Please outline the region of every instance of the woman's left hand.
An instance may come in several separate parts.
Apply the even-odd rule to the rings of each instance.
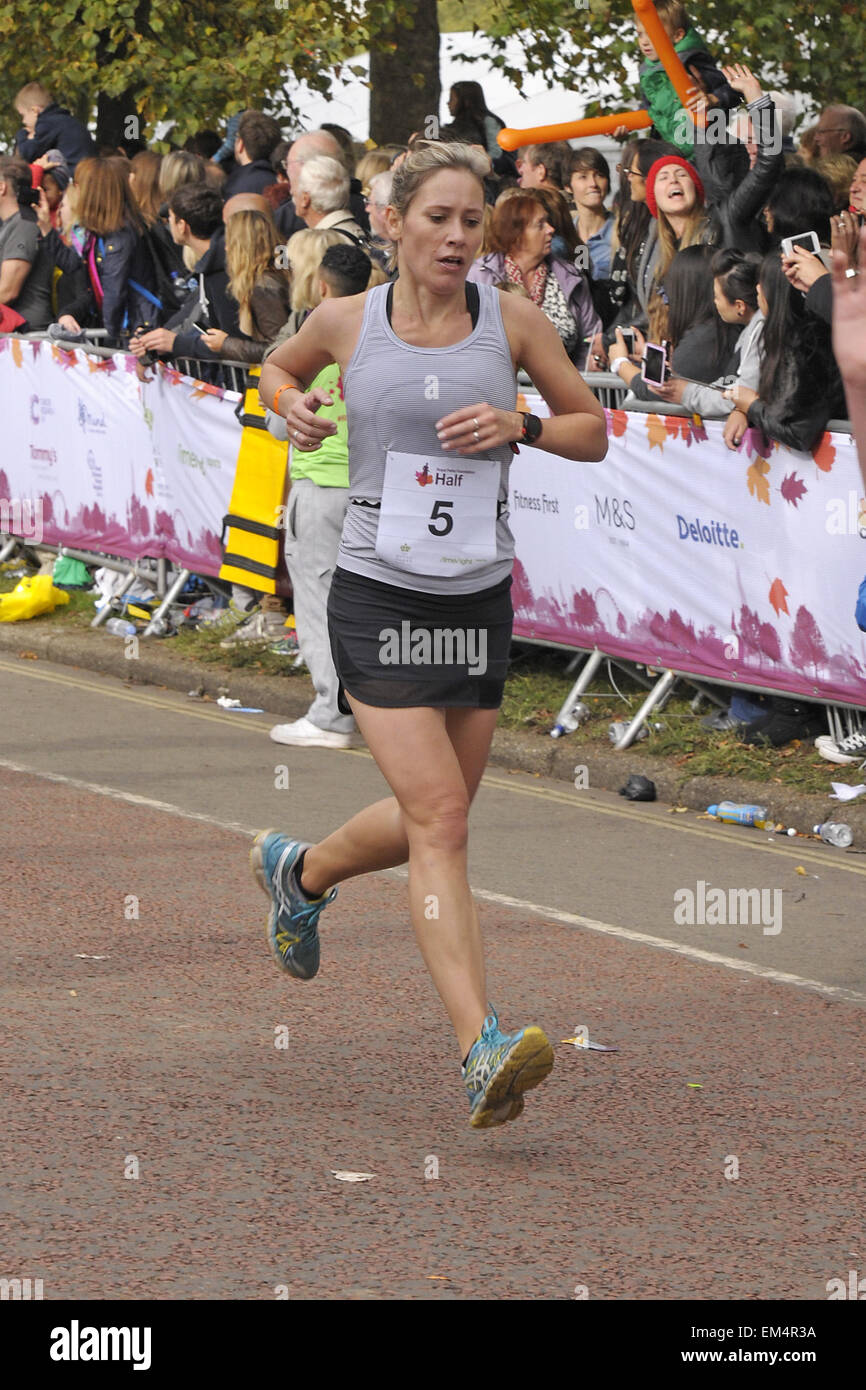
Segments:
[[[224,331],[211,327],[206,332],[201,335],[201,340],[204,345],[214,353],[219,353],[228,336]]]
[[[684,379],[674,376],[661,385],[647,382],[648,388],[666,402],[682,404],[684,391],[687,384]]]
[[[755,400],[759,399],[758,392],[741,384],[735,384],[724,391],[724,397],[733,402],[738,410],[745,414]]]
[[[515,411],[506,411],[495,408],[486,403],[479,403],[451,413],[437,422],[436,429],[440,444],[444,451],[465,454],[480,453],[520,439],[523,427],[522,413]]]

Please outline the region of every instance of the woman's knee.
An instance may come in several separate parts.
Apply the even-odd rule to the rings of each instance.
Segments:
[[[422,848],[449,851],[461,851],[467,846],[468,833],[469,800],[464,787],[443,792],[426,799],[425,803],[402,809],[410,848]]]

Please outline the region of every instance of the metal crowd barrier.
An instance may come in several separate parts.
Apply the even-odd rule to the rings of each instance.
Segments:
[[[773,693],[756,686],[718,680],[710,683],[686,673],[645,667],[609,656],[599,649],[567,648],[553,642],[519,638],[519,643],[570,652],[572,659],[566,670],[571,671],[583,656],[583,666],[556,719],[557,725],[589,688],[604,660],[631,674],[649,692],[614,748],[622,751],[633,742],[651,713],[661,709],[680,682],[685,683],[711,702],[720,703],[712,690],[712,684],[759,693]],[[117,597],[130,589],[138,577],[155,584],[161,602],[143,635],[157,635],[162,629],[161,620],[190,577],[190,571],[181,568],[169,576],[165,559],[151,560],[144,556],[135,562],[69,547],[40,544],[39,548],[126,573],[126,581]],[[693,413],[684,407],[660,401],[643,401],[629,396],[628,388],[618,375],[607,372],[583,372],[582,377],[604,408],[640,413],[659,413],[689,417]],[[177,370],[195,379],[208,379],[216,368],[223,378],[221,385],[243,396],[250,363],[183,357],[172,361]],[[860,726],[857,707],[824,704],[830,731],[835,738]],[[104,347],[93,340],[78,341],[41,332],[14,336],[27,340],[41,339],[107,358],[124,349]],[[19,544],[15,537],[0,537],[0,562]],[[850,420],[832,420],[827,427],[829,431],[851,433]],[[534,391],[532,380],[522,370],[518,375],[518,385],[522,390]],[[112,611],[106,603],[90,625],[99,626]],[[156,565],[155,577],[140,566]]]

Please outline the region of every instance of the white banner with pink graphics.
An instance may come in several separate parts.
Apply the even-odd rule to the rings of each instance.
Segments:
[[[609,452],[601,465],[581,464],[522,447],[511,468],[510,523],[517,545],[513,593],[515,634],[588,649],[661,668],[831,701],[866,705],[866,636],[853,619],[858,590],[866,572],[866,511],[861,516],[863,485],[851,435],[826,433],[813,454],[793,452],[749,430],[738,453],[723,443],[723,421],[608,411]],[[541,416],[549,413],[537,396],[528,396],[526,408]]]
[[[0,337],[0,405],[4,445],[0,457],[0,501],[9,515],[23,519],[22,533],[34,537],[36,519],[44,542],[135,559],[141,557],[164,558],[200,573],[217,574],[221,561],[220,532],[231,492],[241,433],[234,411],[237,394],[190,379],[165,366],[150,370],[151,381],[138,381],[135,358],[124,353],[105,359],[43,341]]]
[[[851,436],[827,433],[813,454],[794,453],[749,431],[738,453],[724,447],[721,422],[608,411],[609,453],[600,465],[576,463],[523,447],[511,466],[510,517],[517,553],[514,575],[515,634],[691,674],[817,698],[866,706],[866,638],[854,621],[854,603],[866,569],[866,513],[861,517],[862,483]],[[32,522],[38,512],[45,542],[127,557],[164,557],[196,572],[216,575],[221,561],[220,529],[229,504],[240,438],[234,395],[162,367],[147,384],[138,381],[134,359],[121,353],[106,361],[50,344],[0,336],[0,531],[15,512]],[[542,401],[530,395],[524,408],[546,415]]]

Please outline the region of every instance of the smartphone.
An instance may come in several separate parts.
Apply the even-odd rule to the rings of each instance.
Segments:
[[[817,235],[814,231],[810,231],[783,239],[781,245],[783,255],[790,257],[793,253],[793,247],[800,246],[818,256],[820,252],[820,244]]]
[[[662,345],[647,343],[642,361],[641,375],[645,382],[655,385],[663,385],[665,380],[667,363],[667,354],[666,347]]]
[[[635,354],[635,332],[633,328],[621,328],[620,331],[625,343],[629,357]]]

